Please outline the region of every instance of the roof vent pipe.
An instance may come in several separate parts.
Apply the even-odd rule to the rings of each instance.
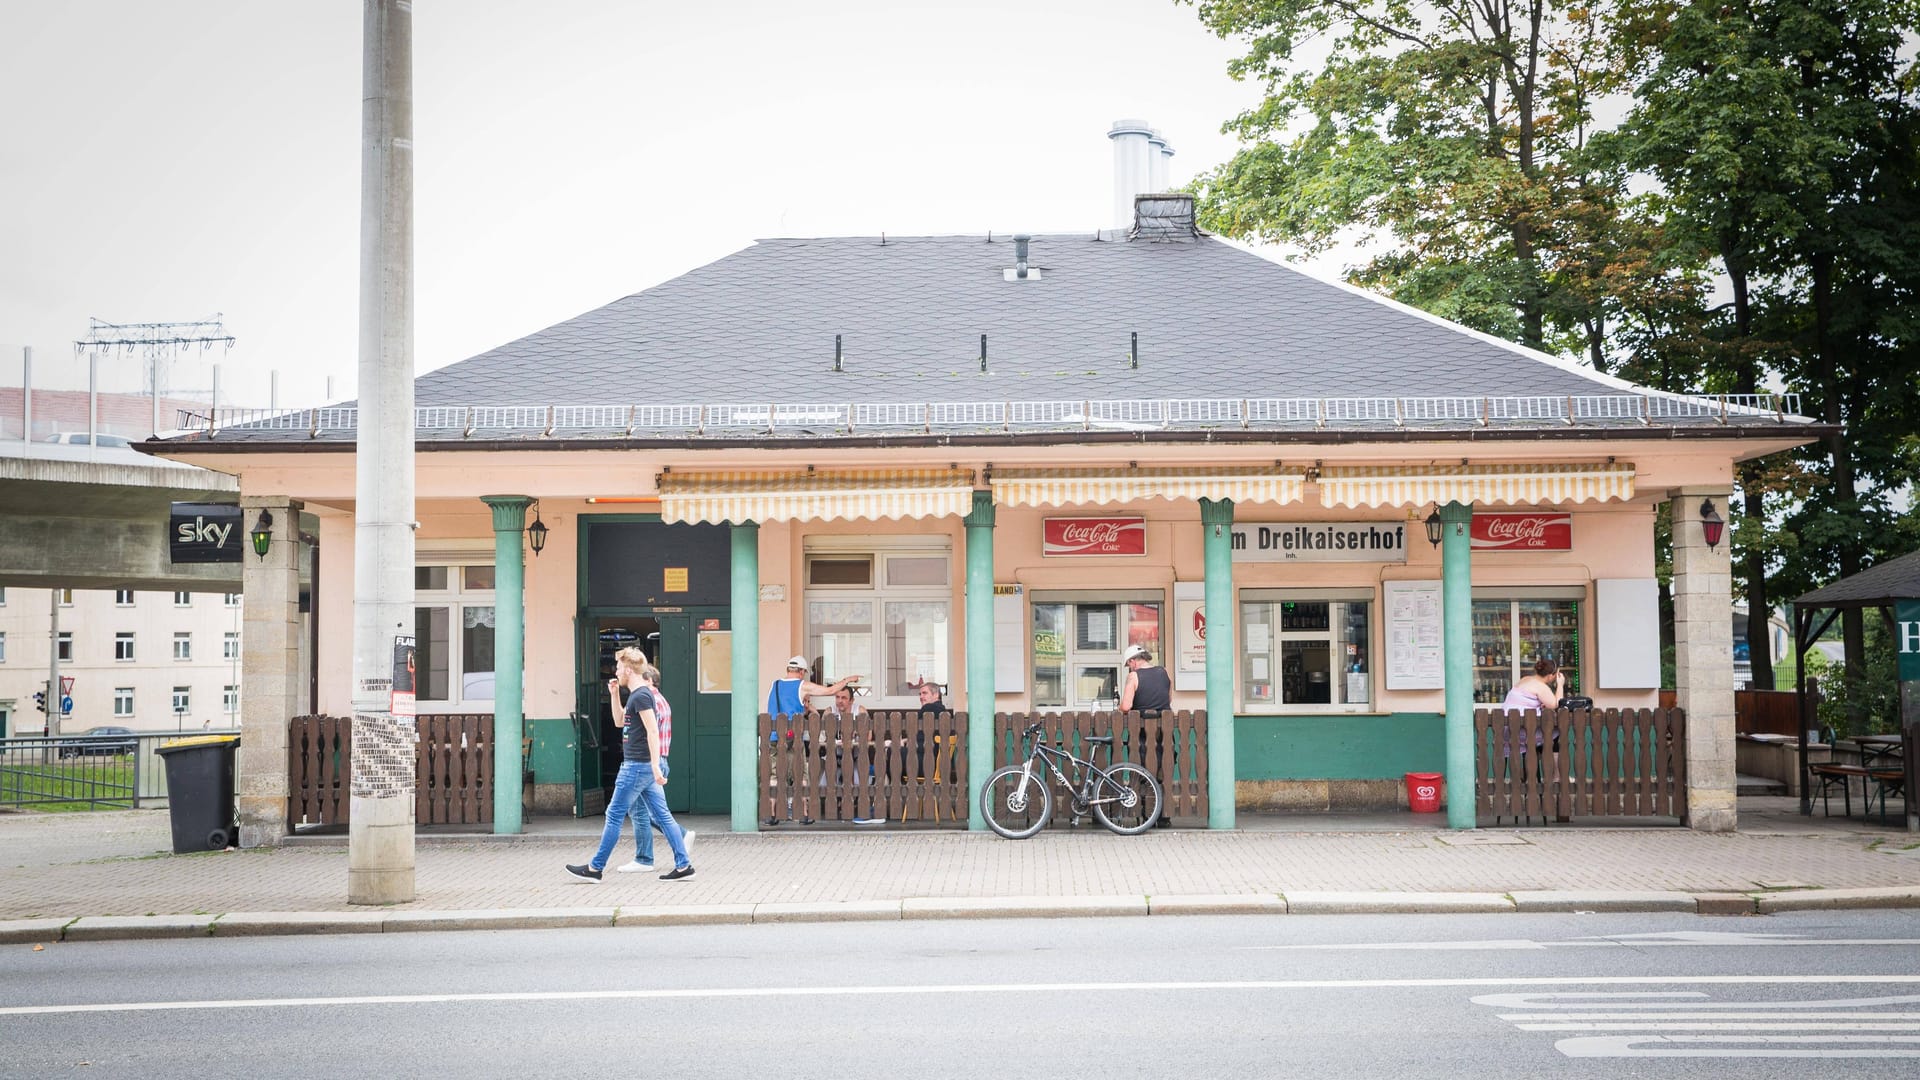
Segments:
[[[1149,191],[1151,176],[1149,137],[1152,132],[1146,121],[1138,119],[1122,119],[1114,122],[1108,134],[1114,148],[1114,175],[1113,228],[1124,232],[1134,224],[1134,198]]]
[[[1144,193],[1161,193],[1167,191],[1167,159],[1170,154],[1167,141],[1161,133],[1155,130],[1148,135],[1148,185]]]
[[[1029,258],[1031,237],[1024,234],[1014,236],[1016,263],[1015,267],[1017,279],[1024,280],[1028,277],[1029,269]]]

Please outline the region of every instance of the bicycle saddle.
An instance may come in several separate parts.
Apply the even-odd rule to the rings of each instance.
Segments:
[[[1101,744],[1110,745],[1115,740],[1112,734],[1102,736],[1085,736],[1083,741],[1092,744]]]

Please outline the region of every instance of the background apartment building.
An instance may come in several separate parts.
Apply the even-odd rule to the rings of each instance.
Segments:
[[[62,732],[72,733],[103,725],[121,725],[141,732],[235,728],[239,719],[241,604],[240,594],[103,590],[61,590],[58,625],[61,677],[73,677],[73,712],[62,721]],[[47,717],[36,709],[34,694],[43,690],[48,676],[51,616],[49,589],[0,588],[0,737],[41,733]]]

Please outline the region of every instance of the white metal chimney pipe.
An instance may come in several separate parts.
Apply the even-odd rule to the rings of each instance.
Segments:
[[[1170,177],[1171,160],[1176,152],[1169,142],[1162,138],[1158,150],[1158,175],[1159,179],[1156,185],[1156,193],[1164,193],[1172,190],[1173,186]]]
[[[1156,130],[1151,132],[1148,137],[1149,165],[1149,185],[1145,192],[1155,194],[1167,191],[1167,143],[1165,137]]]
[[[1147,193],[1151,182],[1149,137],[1152,131],[1146,121],[1138,119],[1122,119],[1114,122],[1108,134],[1114,148],[1114,188],[1113,221],[1115,229],[1123,231],[1132,228],[1134,216],[1134,200],[1138,195]]]

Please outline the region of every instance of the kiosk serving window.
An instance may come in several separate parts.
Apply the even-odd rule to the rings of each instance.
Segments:
[[[490,562],[475,565],[452,562],[416,566],[415,612],[416,702],[446,709],[457,709],[464,705],[490,708],[494,699],[495,659],[494,567]]]
[[[1146,647],[1158,663],[1163,663],[1161,643],[1165,601],[1163,592],[1157,591],[1117,594],[1034,592],[1032,599],[1032,707],[1037,709],[1110,710],[1116,708],[1124,669],[1122,658],[1125,648],[1137,644]]]
[[[1366,706],[1371,703],[1372,675],[1370,639],[1371,596],[1366,593],[1343,594],[1318,590],[1247,590],[1240,592],[1241,706],[1255,711],[1287,709],[1293,707],[1345,708]]]
[[[1531,673],[1537,659],[1551,659],[1567,674],[1566,689],[1569,694],[1581,694],[1584,683],[1581,668],[1581,603],[1585,591],[1579,587],[1514,589],[1501,596],[1475,589],[1472,604],[1475,703],[1499,704],[1519,678]]]
[[[869,539],[870,550],[811,550],[806,559],[806,654],[815,661],[811,677],[827,683],[847,674],[868,674],[873,696],[866,708],[913,708],[918,698],[909,685],[921,677],[946,685],[950,672],[952,595],[950,553],[944,543],[936,549],[921,545],[891,549]]]

